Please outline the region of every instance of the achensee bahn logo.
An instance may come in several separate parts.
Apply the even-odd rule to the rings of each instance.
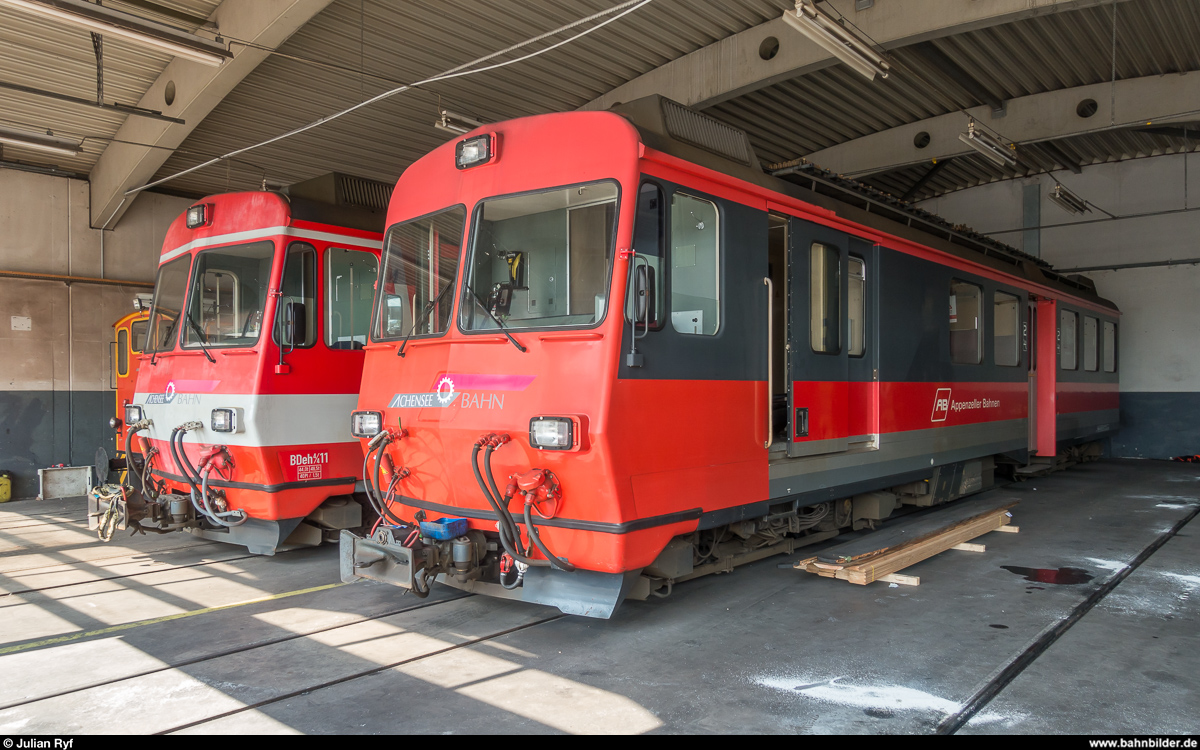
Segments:
[[[447,376],[443,376],[437,383],[433,392],[429,393],[399,393],[394,395],[387,407],[391,408],[443,408],[452,405],[460,394],[455,388],[453,380]]]

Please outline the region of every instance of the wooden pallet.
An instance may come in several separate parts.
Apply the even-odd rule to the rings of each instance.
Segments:
[[[894,547],[885,548],[834,563],[822,561],[816,557],[799,560],[793,567],[819,576],[838,579],[861,585],[877,581],[906,585],[919,585],[920,577],[897,574],[901,570],[942,552],[953,549],[982,553],[987,547],[982,544],[973,544],[969,541],[992,531],[1017,532],[1019,528],[1012,525],[1010,508],[1018,504],[1014,502],[977,516],[953,523],[947,527]]]

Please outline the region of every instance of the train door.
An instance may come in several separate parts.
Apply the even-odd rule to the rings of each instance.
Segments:
[[[1027,313],[1022,329],[1024,350],[1027,358],[1028,370],[1028,450],[1036,453],[1037,445],[1037,398],[1038,376],[1037,337],[1037,300],[1031,296],[1027,302]]]
[[[850,405],[849,382],[851,339],[855,332],[848,330],[848,282],[850,274],[850,259],[847,235],[830,228],[793,218],[789,227],[788,371],[789,401],[789,428],[787,452],[789,456],[804,456],[846,451],[849,446]]]

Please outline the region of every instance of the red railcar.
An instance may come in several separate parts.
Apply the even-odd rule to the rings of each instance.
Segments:
[[[368,539],[343,532],[342,575],[390,581],[423,592],[434,578],[463,589],[554,605],[567,612],[606,617],[623,598],[666,593],[679,581],[874,524],[903,505],[932,506],[991,486],[997,461],[1026,472],[1117,430],[1116,309],[1082,279],[1063,277],[1029,256],[799,161],[762,171],[744,132],[656,96],[604,112],[551,114],[488,125],[419,159],[399,180],[389,209],[379,288],[354,431],[364,439],[371,467],[366,484],[388,521]]]
[[[195,204],[173,222],[165,239],[135,394],[125,407],[124,424],[137,437],[127,443],[142,457],[124,498],[93,503],[92,524],[108,531],[129,524],[150,531],[188,530],[200,536],[246,546],[254,553],[272,554],[281,544],[319,544],[327,533],[362,524],[362,506],[352,499],[363,456],[343,417],[356,403],[381,240],[382,212],[300,197],[294,189],[291,196],[269,191],[213,195]]]

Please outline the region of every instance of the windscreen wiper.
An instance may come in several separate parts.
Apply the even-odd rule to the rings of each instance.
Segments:
[[[191,316],[190,312],[185,315],[185,319],[189,326],[194,330],[198,337],[198,342],[202,350],[206,357],[210,362],[215,364],[215,360],[206,348],[206,337],[203,331],[194,320]]]
[[[522,352],[527,352],[527,348],[518,342],[513,336],[508,333],[504,324],[483,302],[468,284],[465,288],[479,306],[496,323],[501,331],[510,341],[517,348]]]
[[[397,356],[403,358],[405,355],[404,351],[407,344],[415,332],[416,328],[424,321],[452,286],[448,281],[445,286],[439,294],[425,306],[420,316],[415,319],[409,332],[405,337],[397,351]]]

